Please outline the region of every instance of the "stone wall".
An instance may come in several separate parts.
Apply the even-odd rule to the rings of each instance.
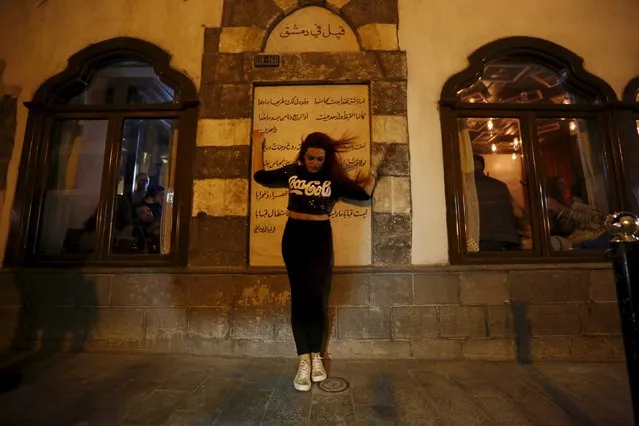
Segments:
[[[331,357],[514,360],[622,360],[623,351],[613,278],[609,269],[578,268],[567,269],[461,270],[448,268],[394,272],[337,273],[334,279],[330,303],[331,330],[328,351]],[[115,350],[134,350],[238,356],[295,356],[289,321],[289,295],[286,275],[279,273],[268,275],[246,274],[174,273],[122,271],[118,273],[89,273],[33,270],[1,274],[0,279],[0,346],[21,348],[39,346],[50,349]]]
[[[253,68],[253,57],[260,52],[271,29],[284,17],[296,11],[300,6],[297,1],[247,0],[226,0],[221,28],[206,28],[202,69],[200,118],[197,147],[194,164],[194,201],[189,262],[191,266],[247,266],[248,240],[248,200],[250,151],[249,142],[251,126],[253,85],[258,84],[369,82],[372,119],[372,143],[388,145],[388,157],[382,170],[372,205],[372,235],[373,265],[409,265],[411,261],[412,221],[406,97],[407,77],[406,54],[398,49],[397,32],[397,0],[311,2],[328,8],[353,28],[363,49],[356,52],[309,52],[281,54],[281,66],[276,68]]]

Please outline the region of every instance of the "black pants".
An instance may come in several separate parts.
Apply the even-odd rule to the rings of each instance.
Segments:
[[[327,306],[333,262],[333,245],[330,221],[320,221],[298,220],[289,218],[284,229],[282,244],[282,253],[288,274],[291,293],[291,322],[298,355],[314,352],[318,353],[322,351],[327,325]]]

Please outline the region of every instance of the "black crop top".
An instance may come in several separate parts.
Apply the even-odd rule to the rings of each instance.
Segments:
[[[288,210],[300,213],[316,215],[330,214],[331,209],[335,201],[341,197],[357,200],[370,200],[370,196],[364,189],[357,186],[350,188],[333,181],[326,174],[308,172],[304,166],[292,164],[273,170],[259,170],[254,175],[255,181],[267,187],[288,187],[289,191]]]

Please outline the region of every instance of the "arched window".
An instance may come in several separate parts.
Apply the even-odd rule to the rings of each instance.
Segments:
[[[141,262],[186,264],[192,192],[191,168],[197,122],[197,94],[193,82],[169,66],[170,56],[156,46],[137,39],[118,38],[93,45],[71,57],[67,69],[43,84],[28,104],[29,117],[19,174],[7,260],[11,263],[128,263],[137,265]]]
[[[616,99],[614,92],[605,82],[583,71],[581,58],[553,43],[526,37],[516,37],[497,41],[480,49],[470,56],[468,69],[452,77],[443,88],[440,106],[446,168],[447,216],[451,262],[502,263],[512,261],[533,261],[601,259],[608,240],[603,224],[606,215],[621,205],[617,175],[613,173],[617,147],[611,144],[607,129],[611,120],[605,106]]]

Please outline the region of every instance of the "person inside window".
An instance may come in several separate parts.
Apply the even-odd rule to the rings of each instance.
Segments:
[[[480,237],[479,247],[481,251],[497,251],[518,250],[522,248],[521,235],[524,227],[525,212],[515,201],[505,183],[485,174],[485,160],[480,154],[473,154],[475,177],[474,175],[479,207]]]
[[[156,220],[159,220],[162,214],[162,210],[165,193],[165,188],[160,185],[154,185],[149,187],[144,197],[144,204],[150,208]]]
[[[580,249],[603,249],[607,248],[610,237],[604,228],[605,214],[593,206],[586,203],[579,184],[571,186],[570,202],[565,195],[566,185],[564,179],[558,176],[550,176],[546,182],[546,188],[548,212],[550,225],[551,241],[553,248],[561,250]]]
[[[132,204],[137,205],[141,203],[144,199],[150,184],[150,179],[147,173],[142,172],[137,174],[136,181],[135,190],[132,195]]]

